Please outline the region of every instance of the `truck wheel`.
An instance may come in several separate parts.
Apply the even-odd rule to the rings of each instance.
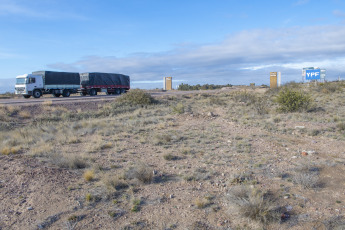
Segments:
[[[115,94],[120,94],[121,92],[121,90],[120,89],[116,89],[115,92]]]
[[[70,95],[70,91],[68,90],[63,90],[63,95],[62,93],[63,97],[69,97]]]
[[[91,95],[89,96],[96,96],[97,94],[97,93],[96,89],[91,89],[89,94]]]
[[[34,90],[33,93],[33,97],[36,98],[40,98],[41,97],[41,93],[40,90]]]
[[[121,94],[125,93],[127,91],[125,89],[121,89]]]
[[[86,96],[88,94],[85,92],[80,92],[80,96]]]
[[[57,93],[52,95],[55,97],[60,97],[62,95],[59,93]]]
[[[23,97],[27,99],[31,97],[31,95],[23,95]]]

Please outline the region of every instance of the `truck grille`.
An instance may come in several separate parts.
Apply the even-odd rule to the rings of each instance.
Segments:
[[[23,92],[25,89],[25,87],[16,87],[15,90],[19,92]]]

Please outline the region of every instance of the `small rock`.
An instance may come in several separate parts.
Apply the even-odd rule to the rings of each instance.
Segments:
[[[174,195],[172,194],[170,194],[169,198],[170,196],[170,199],[174,198]]]
[[[304,126],[295,126],[295,129],[304,129],[306,127]]]
[[[29,211],[34,209],[32,207],[28,207],[27,210],[29,210]]]
[[[289,206],[286,206],[286,210],[289,212],[293,209],[291,205],[287,205]]]
[[[293,156],[290,158],[295,159],[297,158],[297,156]]]
[[[309,154],[305,151],[302,151],[301,154],[303,156],[307,156]]]
[[[208,112],[207,116],[210,117],[214,117],[214,116],[213,112]]]
[[[155,170],[153,170],[153,175],[156,175],[157,173],[157,171]]]
[[[284,199],[288,199],[290,197],[288,196],[284,196]]]
[[[306,151],[308,155],[311,155],[316,154],[316,151],[310,150],[308,151]]]

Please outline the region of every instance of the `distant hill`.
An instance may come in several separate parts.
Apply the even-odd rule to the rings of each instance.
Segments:
[[[11,78],[9,79],[0,79],[0,91],[1,95],[3,93],[9,92],[13,93],[14,91],[15,83],[16,79],[15,78]]]

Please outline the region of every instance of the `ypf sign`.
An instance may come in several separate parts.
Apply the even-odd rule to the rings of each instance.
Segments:
[[[320,73],[320,69],[314,69],[312,70],[306,70],[306,80],[319,80],[321,77]]]

